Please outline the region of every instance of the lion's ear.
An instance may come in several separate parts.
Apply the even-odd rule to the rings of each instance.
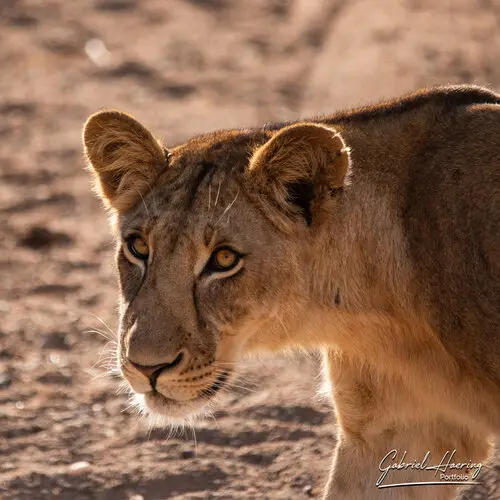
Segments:
[[[83,127],[83,140],[85,154],[96,179],[96,183],[101,197],[107,205],[119,211],[124,211],[133,207],[150,188],[166,165],[166,156],[165,152],[159,143],[146,128],[129,115],[118,111],[110,110],[104,110],[91,115]]]
[[[349,151],[339,133],[333,128],[324,125],[312,123],[300,123],[282,128],[266,143],[255,151],[250,161],[248,176],[252,186],[257,188],[260,195],[266,198],[289,218],[296,219],[298,214],[305,218],[307,225],[312,224],[315,212],[321,208],[321,203],[344,185],[350,162]]]

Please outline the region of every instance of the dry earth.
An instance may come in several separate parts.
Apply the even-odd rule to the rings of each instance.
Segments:
[[[500,90],[500,8],[495,0],[378,0],[253,0],[2,0],[0,4],[0,365],[0,497],[8,499],[114,499],[141,500],[213,498],[298,499],[318,496],[325,480],[334,439],[334,422],[327,403],[315,397],[319,370],[316,355],[249,361],[243,383],[253,389],[234,392],[216,418],[196,425],[196,445],[191,432],[168,439],[165,430],[149,432],[127,408],[127,396],[115,394],[119,382],[99,376],[111,352],[105,338],[88,330],[107,330],[96,317],[115,328],[115,280],[111,263],[112,246],[104,214],[91,194],[81,155],[80,130],[86,116],[102,106],[114,106],[134,114],[170,144],[213,128],[250,125],[351,106],[436,83],[477,82]],[[462,498],[500,499],[500,460],[498,456],[483,476],[484,484]]]

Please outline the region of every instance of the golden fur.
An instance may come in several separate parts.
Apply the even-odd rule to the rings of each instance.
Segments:
[[[156,180],[159,170],[165,166],[165,154],[148,131],[142,127],[131,117],[124,113],[109,111],[98,113],[99,119],[94,121],[90,116],[84,137],[85,153],[91,164],[100,171],[100,176],[95,178],[98,191],[105,202],[116,210],[126,210],[134,205],[140,197]],[[129,168],[132,162],[135,169]]]
[[[455,496],[455,485],[378,489],[381,461],[393,449],[408,462],[420,461],[429,450],[429,464],[438,464],[446,452],[457,450],[451,462],[476,464],[487,460],[491,439],[500,433],[500,103],[499,95],[475,86],[430,88],[387,103],[292,124],[277,124],[261,128],[214,132],[169,149],[168,156],[149,132],[129,116],[109,110],[91,116],[84,129],[85,150],[104,199],[116,216],[117,256],[121,291],[119,361],[123,374],[148,411],[169,421],[189,418],[212,404],[221,388],[230,387],[235,364],[247,353],[291,347],[322,348],[325,353],[325,377],[331,384],[338,425],[338,442],[325,498],[365,499],[380,498],[446,499]],[[388,474],[382,483],[438,480],[433,471],[410,468]],[[220,247],[229,247],[241,257],[230,270],[214,268],[211,255]],[[139,234],[151,248],[146,262],[131,255],[127,240],[130,234]]]

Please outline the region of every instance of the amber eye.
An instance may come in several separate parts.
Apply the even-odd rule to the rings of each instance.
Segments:
[[[217,250],[212,254],[211,260],[211,264],[214,271],[222,272],[230,270],[234,268],[238,263],[240,259],[240,255],[236,252],[228,247],[224,247]]]
[[[128,249],[132,255],[138,259],[143,260],[147,260],[149,256],[149,248],[146,242],[141,236],[137,235],[131,235],[127,240],[127,245]]]

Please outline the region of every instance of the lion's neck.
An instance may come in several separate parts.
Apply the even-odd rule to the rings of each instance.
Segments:
[[[338,212],[333,214],[330,223],[323,228],[314,243],[314,251],[317,260],[310,274],[310,282],[314,299],[325,306],[334,309],[346,309],[353,312],[390,311],[398,309],[403,310],[412,307],[411,287],[412,273],[402,228],[389,198],[382,193],[375,192],[368,186],[353,186],[342,195],[344,197],[338,205]]]
[[[347,143],[351,146],[352,171],[338,202],[329,214],[329,218],[321,229],[315,242],[321,263],[315,266],[320,272],[313,277],[314,291],[324,304],[330,304],[334,307],[342,306],[352,311],[380,311],[405,310],[417,307],[411,290],[412,276],[411,264],[402,224],[405,197],[411,178],[412,161],[433,126],[427,110],[417,110],[380,120],[338,126]]]

